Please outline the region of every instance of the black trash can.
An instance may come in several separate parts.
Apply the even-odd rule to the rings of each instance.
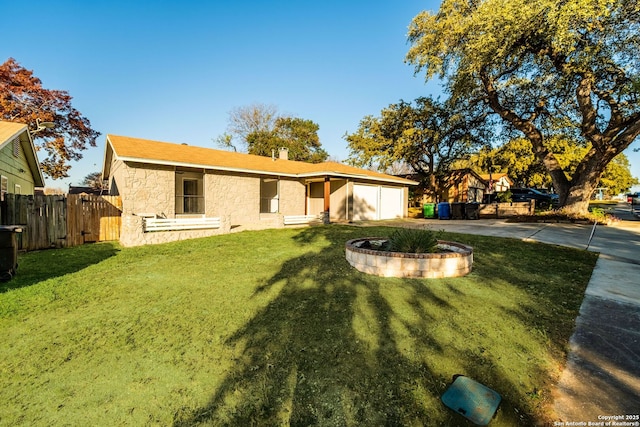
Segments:
[[[459,202],[453,202],[455,203],[451,203],[451,218],[455,220],[456,219],[465,219],[465,203]]]
[[[23,232],[21,226],[0,226],[0,282],[5,282],[11,280],[15,274],[18,266],[17,259],[18,244],[17,241],[17,233]]]
[[[466,219],[473,220],[478,220],[479,218],[479,211],[480,203],[475,202],[473,203],[467,203],[465,207],[465,213]]]

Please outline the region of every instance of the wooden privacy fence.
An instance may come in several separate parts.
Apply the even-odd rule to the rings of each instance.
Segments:
[[[90,242],[118,240],[120,235],[122,202],[120,196],[98,196],[82,194],[78,195],[22,195],[6,194],[0,205],[0,224],[5,225],[21,225],[23,230],[18,236],[19,250],[32,250],[75,246]]]

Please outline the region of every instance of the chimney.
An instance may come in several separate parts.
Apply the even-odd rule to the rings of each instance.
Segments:
[[[279,149],[279,159],[284,160],[288,160],[288,150],[286,147],[282,147],[280,148]]]

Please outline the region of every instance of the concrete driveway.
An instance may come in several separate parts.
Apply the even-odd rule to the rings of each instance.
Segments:
[[[576,321],[576,328],[570,340],[570,351],[566,366],[554,393],[558,425],[586,425],[614,419],[601,417],[614,416],[632,417],[640,413],[640,221],[631,214],[628,205],[621,203],[614,207],[613,213],[623,220],[610,226],[596,226],[565,223],[508,223],[504,220],[454,220],[408,219],[372,222],[368,224],[426,228],[471,234],[513,238],[566,246],[600,253]]]

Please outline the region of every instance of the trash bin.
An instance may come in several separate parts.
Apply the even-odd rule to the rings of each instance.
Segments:
[[[17,239],[17,233],[23,232],[21,226],[0,226],[0,281],[5,282],[11,280],[15,274],[18,266],[17,261],[17,252],[18,248]]]
[[[423,217],[426,218],[435,218],[436,216],[436,205],[433,203],[425,203],[423,206]]]
[[[439,219],[450,219],[450,204],[447,202],[440,202],[442,203],[438,203],[437,207],[438,211],[438,215]]]
[[[466,219],[472,220],[476,220],[479,219],[479,211],[480,203],[474,202],[470,203],[465,204],[465,213]]]
[[[465,203],[459,202],[453,202],[455,203],[451,203],[451,218],[454,219],[465,219]]]

